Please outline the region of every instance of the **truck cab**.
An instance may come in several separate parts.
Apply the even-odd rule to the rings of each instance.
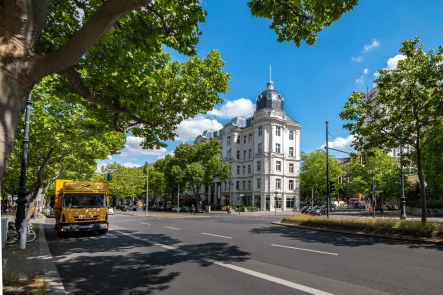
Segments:
[[[55,228],[59,234],[70,232],[97,231],[101,234],[106,234],[109,226],[108,219],[109,195],[109,183],[104,181],[91,181],[63,180],[57,179],[56,184],[54,205],[55,221]]]

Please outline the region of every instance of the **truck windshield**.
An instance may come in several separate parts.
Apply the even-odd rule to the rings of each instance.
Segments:
[[[64,207],[67,208],[105,208],[106,206],[106,196],[103,194],[65,194],[64,197]]]

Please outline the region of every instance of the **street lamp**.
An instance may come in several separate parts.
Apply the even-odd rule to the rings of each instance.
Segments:
[[[400,208],[401,210],[400,215],[400,219],[407,219],[405,206],[406,202],[406,199],[404,191],[404,174],[403,161],[402,163],[403,157],[403,147],[404,146],[400,145],[400,153],[401,157],[400,161],[401,173],[401,191]]]

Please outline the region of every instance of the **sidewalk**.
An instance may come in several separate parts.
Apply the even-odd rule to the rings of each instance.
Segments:
[[[32,242],[26,244],[26,249],[20,249],[20,240],[15,244],[6,244],[2,250],[3,266],[6,270],[4,278],[14,275],[16,282],[18,278],[28,277],[30,280],[26,281],[22,281],[12,286],[6,286],[5,281],[3,289],[4,294],[32,294],[38,290],[46,290],[46,294],[56,295],[61,294],[66,294],[51,256],[46,239],[44,229],[44,225],[46,218],[43,214],[31,221],[38,237]],[[15,221],[15,216],[1,216],[8,217],[8,221]],[[43,284],[43,277],[45,283]]]

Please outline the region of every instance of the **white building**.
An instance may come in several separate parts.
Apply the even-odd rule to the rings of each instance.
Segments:
[[[222,159],[230,163],[233,178],[225,181],[215,180],[212,186],[207,186],[202,189],[201,199],[210,204],[216,204],[225,205],[228,199],[233,205],[252,206],[261,210],[291,210],[299,207],[300,136],[301,125],[295,120],[289,117],[284,111],[284,99],[274,88],[274,82],[268,81],[266,89],[258,97],[256,101],[256,110],[253,116],[248,118],[234,118],[220,130],[214,131],[206,131],[201,135],[197,137],[194,143],[200,143],[215,137],[219,139],[222,147]]]

